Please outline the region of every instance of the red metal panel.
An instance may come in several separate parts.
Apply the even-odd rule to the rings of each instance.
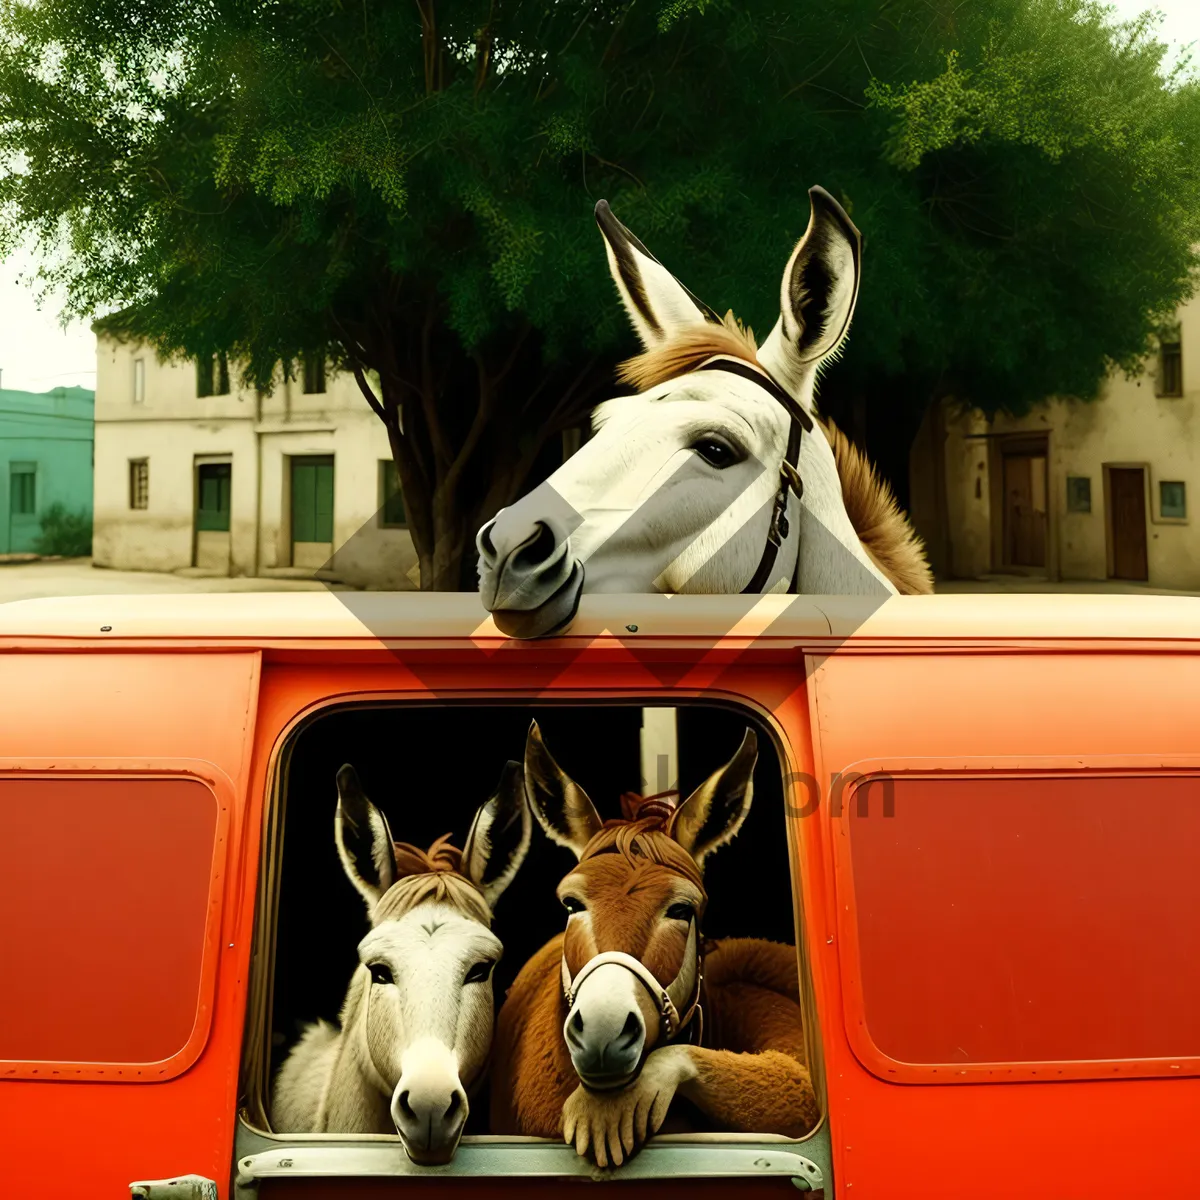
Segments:
[[[809,934],[830,1092],[830,1127],[838,1196],[919,1196],[923,1200],[1026,1196],[1082,1199],[1111,1193],[1136,1155],[1137,1189],[1157,1197],[1185,1199],[1200,1194],[1200,1166],[1191,1150],[1194,1115],[1200,1108],[1200,1078],[1122,1078],[971,1082],[967,1086],[886,1082],[866,1069],[854,1050],[862,1045],[864,1014],[854,991],[853,947],[842,943],[847,921],[857,924],[856,895],[845,870],[829,875],[820,912],[810,914]],[[1100,757],[1185,770],[1200,770],[1200,696],[1195,687],[1197,658],[1183,654],[969,652],[861,653],[852,647],[813,663],[812,698],[818,772],[826,788],[820,816],[807,822],[805,865],[812,874],[814,852],[827,865],[846,864],[852,799],[835,816],[831,783],[841,772],[914,771],[954,762],[956,769],[1045,770]],[[929,907],[918,888],[893,886],[888,895],[893,925],[918,924]],[[1174,917],[1139,914],[1142,937],[1173,937]],[[1138,982],[1117,971],[1107,985],[1117,991],[1136,991]],[[887,824],[876,792],[869,821]],[[1138,936],[1131,924],[1120,940],[1132,945]],[[1117,924],[1125,914],[1116,910],[1106,915]],[[1059,876],[1070,887],[1070,871]]]
[[[0,1076],[139,1079],[149,1081],[171,1077],[192,1064],[209,1029],[223,855],[216,855],[218,829],[227,827],[228,794],[223,807],[205,781],[182,777],[16,777],[0,773],[0,959],[5,965],[6,983],[0,998]]]
[[[863,1022],[851,1025],[857,1055],[875,1073],[911,1081],[978,1080],[980,1063],[1007,1077],[1200,1074],[1200,877],[1195,860],[1200,841],[1200,779],[1197,775],[1088,773],[1071,775],[1034,773],[1007,775],[901,775],[857,789],[874,794],[861,812],[854,797],[846,805],[854,902],[842,925],[848,984],[858,975]],[[890,789],[893,815],[883,813],[881,793]],[[1028,1064],[1022,1069],[999,1072],[1007,1064]]]
[[[6,1151],[0,1162],[0,1195],[60,1195],[80,1192],[100,1200],[127,1198],[129,1182],[196,1172],[221,1181],[224,1197],[232,1151],[249,941],[246,902],[254,893],[253,857],[258,843],[259,813],[245,808],[261,655],[257,651],[197,653],[181,648],[177,653],[130,652],[12,653],[0,655],[0,758],[7,773],[21,768],[33,775],[94,773],[127,776],[136,790],[139,776],[190,773],[204,782],[178,786],[202,787],[219,802],[215,839],[193,812],[190,833],[206,840],[212,878],[221,878],[209,897],[208,929],[192,1043],[173,1063],[182,1073],[145,1083],[145,1067],[75,1068],[47,1078],[11,1078],[0,1063],[0,1126]],[[101,819],[79,806],[67,827],[53,831],[61,850],[55,878],[58,904],[77,912],[81,929],[112,901],[97,899],[104,892],[132,901],[126,878],[113,879],[110,869],[136,873],[140,865],[133,854],[123,864],[115,839],[94,855],[88,841],[104,841]],[[30,967],[60,978],[70,973],[70,949],[52,941]],[[135,919],[163,930],[169,911],[148,885],[140,902],[149,910],[162,903],[162,914],[137,913]],[[124,1009],[119,1001],[104,1000],[125,1032],[147,1005],[143,996]],[[163,962],[194,960],[194,930],[191,950],[164,946]],[[129,981],[128,987],[155,987],[154,976]],[[63,983],[87,991],[89,980],[68,977]],[[166,1041],[166,1021],[153,1040]],[[183,1018],[170,1021],[172,1039]],[[128,962],[143,951],[127,947]]]

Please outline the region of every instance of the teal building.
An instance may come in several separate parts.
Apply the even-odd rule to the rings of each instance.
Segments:
[[[0,388],[0,554],[36,551],[46,513],[57,505],[71,517],[92,523],[93,491],[94,391],[76,387],[60,387],[41,394]]]

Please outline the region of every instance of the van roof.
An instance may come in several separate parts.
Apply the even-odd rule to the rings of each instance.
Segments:
[[[567,637],[574,639],[610,636],[715,640],[725,636],[803,641],[945,640],[1194,641],[1200,638],[1200,596],[990,593],[874,598],[841,596],[744,596],[586,595]],[[61,597],[0,603],[0,646],[45,639],[95,642],[160,641],[276,646],[301,643],[503,638],[473,593],[319,591],[164,595],[113,595]]]

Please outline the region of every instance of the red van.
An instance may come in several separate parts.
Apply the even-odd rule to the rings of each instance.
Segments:
[[[832,1198],[1080,1197],[1136,1192],[1162,1199],[1200,1196],[1200,1165],[1191,1140],[1200,1110],[1200,600],[1093,596],[947,596],[862,599],[807,597],[586,597],[568,636],[532,643],[501,637],[472,595],[298,594],[47,599],[0,606],[0,1196],[217,1198],[542,1193],[604,1174],[623,1196],[814,1190]],[[751,819],[708,876],[714,936],[750,933],[795,943],[821,1122],[806,1139],[711,1133],[659,1137],[618,1170],[600,1173],[563,1144],[489,1135],[483,1102],[449,1166],[414,1166],[394,1138],[274,1133],[267,1117],[274,1073],[307,1020],[336,1017],[362,930],[361,904],[341,875],[332,839],[336,768],[353,763],[399,839],[422,844],[462,826],[508,759],[518,757],[532,715],[598,804],[705,776],[750,725],[761,745]],[[508,979],[563,921],[553,894],[560,850],[542,840],[496,909]]]

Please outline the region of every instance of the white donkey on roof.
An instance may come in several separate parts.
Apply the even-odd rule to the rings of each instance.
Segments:
[[[889,489],[857,448],[814,408],[814,389],[819,370],[837,354],[846,339],[859,288],[862,237],[841,206],[823,188],[810,189],[811,221],[782,273],[780,318],[761,348],[730,312],[723,320],[661,265],[601,200],[595,209],[613,278],[644,350],[622,366],[620,378],[638,391],[600,404],[593,417],[594,436],[544,483],[486,524],[477,536],[481,598],[501,630],[518,637],[546,636],[566,629],[584,592],[893,594],[932,592],[932,581],[922,545]]]

